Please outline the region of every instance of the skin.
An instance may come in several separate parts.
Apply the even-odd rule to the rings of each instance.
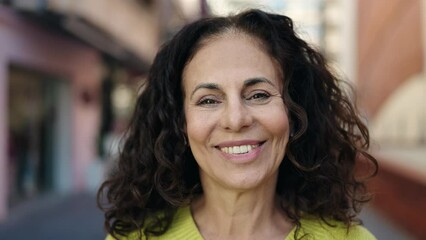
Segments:
[[[185,68],[183,73],[184,105],[186,120],[186,132],[192,152],[200,168],[200,176],[204,194],[192,202],[191,208],[194,219],[204,239],[283,239],[290,231],[292,226],[281,209],[275,191],[279,165],[284,157],[289,135],[289,122],[285,105],[281,97],[281,74],[272,58],[263,50],[255,39],[242,33],[228,32],[205,42]],[[230,154],[222,151],[226,147],[232,147],[237,145],[250,145],[254,148],[246,154]]]

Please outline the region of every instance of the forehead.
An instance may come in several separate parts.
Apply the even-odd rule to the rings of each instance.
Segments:
[[[186,86],[195,84],[198,82],[208,82],[244,80],[255,77],[264,77],[279,82],[280,77],[279,65],[267,52],[265,48],[259,40],[246,34],[242,33],[230,32],[204,40],[198,50],[194,55],[185,68],[183,72],[183,85]]]
[[[225,57],[226,54],[229,57],[222,59],[224,60],[228,59],[232,56],[237,55],[248,58],[256,54],[265,55],[262,57],[271,58],[267,52],[265,47],[261,41],[261,40],[242,32],[237,32],[237,30],[231,30],[208,38],[201,41],[200,45],[190,60],[188,64],[195,61],[200,61],[209,59],[214,60],[213,58],[218,57]]]

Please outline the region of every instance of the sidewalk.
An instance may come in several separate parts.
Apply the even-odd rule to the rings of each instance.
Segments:
[[[102,212],[98,210],[95,204],[95,196],[92,194],[78,194],[80,195],[62,196],[46,196],[28,203],[16,210],[6,223],[0,223],[0,239],[13,240],[54,240],[58,239],[65,240],[102,240],[106,237],[102,227],[103,218]],[[378,239],[395,240],[411,240],[412,238],[382,217],[373,210],[365,207],[365,211],[360,215],[366,228],[370,230]]]
[[[85,194],[62,196],[45,196],[22,205],[13,211],[7,222],[0,223],[0,239],[11,240],[53,240],[57,239],[66,240],[91,240],[104,239],[105,235],[103,229],[103,215],[101,211],[97,209],[94,194]]]
[[[379,240],[413,240],[416,239],[408,233],[401,229],[396,225],[389,220],[379,214],[375,210],[370,207],[366,206],[361,213],[360,217],[363,221],[364,226]]]

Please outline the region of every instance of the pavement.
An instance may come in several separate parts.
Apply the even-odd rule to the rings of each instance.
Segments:
[[[38,199],[22,204],[12,211],[6,222],[0,222],[0,240],[25,240],[29,239],[34,240],[90,240],[105,239],[105,234],[103,230],[103,214],[96,206],[96,196],[92,193],[83,193],[74,195],[51,195],[39,197]]]
[[[359,217],[363,221],[363,225],[379,240],[414,240],[416,239],[403,229],[389,219],[382,216],[374,209],[368,206],[365,206]]]
[[[103,214],[96,206],[94,193],[82,193],[73,195],[47,195],[23,204],[13,210],[6,222],[0,223],[0,240],[25,240],[29,239],[34,240],[100,240],[105,239],[105,234],[103,230]],[[362,213],[361,217],[366,228],[370,230],[378,239],[395,240],[409,240],[414,239],[401,229],[394,225],[388,220],[382,217],[373,209],[367,207]]]

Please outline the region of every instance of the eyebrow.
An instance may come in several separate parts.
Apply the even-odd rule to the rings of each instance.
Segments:
[[[221,90],[221,89],[218,84],[212,83],[204,83],[197,85],[194,90],[193,90],[190,97],[191,100],[193,96],[196,91],[203,88],[206,89],[217,90]]]
[[[248,87],[253,86],[260,83],[266,83],[274,87],[276,86],[269,80],[265,78],[261,77],[257,77],[255,78],[251,78],[244,81],[244,87]],[[200,89],[206,89],[217,90],[221,90],[220,86],[218,84],[212,83],[202,83],[198,85],[197,85],[191,94],[190,98],[191,100],[193,96],[196,91]]]
[[[246,87],[255,85],[259,83],[266,83],[274,87],[276,86],[271,82],[271,81],[267,79],[262,77],[257,77],[259,78],[251,78],[244,81],[244,86]]]

